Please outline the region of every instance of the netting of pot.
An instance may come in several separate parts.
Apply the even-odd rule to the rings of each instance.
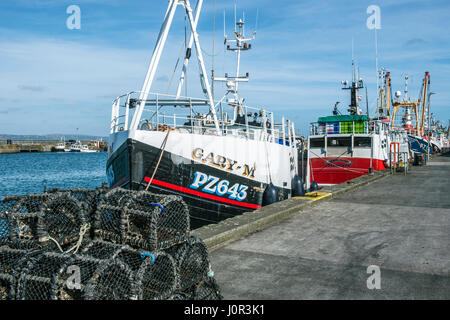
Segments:
[[[7,229],[8,233],[8,237],[7,244],[19,248],[35,248],[40,247],[38,227],[39,218],[42,213],[42,208],[50,201],[51,197],[46,194],[32,194],[24,196],[8,196],[4,198],[3,203],[9,208],[2,217],[4,229]]]
[[[185,243],[176,246],[169,249],[168,253],[170,253],[176,262],[177,270],[180,278],[179,289],[181,291],[187,290],[196,286],[206,278],[208,274],[210,264],[208,250],[203,241],[199,238],[193,235],[191,235]]]
[[[157,238],[157,249],[163,249],[186,241],[190,231],[190,221],[189,210],[187,205],[180,196],[166,195],[154,195],[155,199],[154,203],[159,204],[154,207],[154,211],[159,211],[156,228]],[[135,199],[145,203],[148,203],[151,197],[149,192],[141,192]]]
[[[130,267],[122,261],[118,259],[111,259],[101,264],[89,281],[86,286],[85,295],[85,299],[90,300],[127,300],[136,299],[136,293],[134,289],[134,276]]]
[[[102,265],[108,263],[109,259],[100,259],[89,256],[78,254],[70,256],[72,257],[64,262],[55,273],[52,282],[50,295],[52,300],[82,300],[86,299],[86,285],[92,280],[96,273]]]
[[[54,252],[44,252],[36,257],[29,258],[26,266],[22,268],[17,284],[16,300],[50,300],[52,291],[52,282],[55,274],[67,260],[71,259],[71,255],[67,254],[62,254]]]
[[[38,233],[40,242],[46,242],[49,244],[55,244],[61,251],[65,251],[71,246],[82,240],[88,236],[90,226],[88,220],[85,208],[79,200],[67,193],[56,193],[43,207],[38,220]]]
[[[179,279],[174,259],[168,254],[162,251],[159,251],[148,256],[142,264],[136,274],[136,277],[134,285],[138,300],[155,300],[166,299],[173,295],[176,289],[179,285]]]
[[[0,300],[8,300],[15,299],[16,291],[16,286],[18,275],[20,271],[20,262],[23,257],[27,254],[26,250],[13,249],[5,246],[0,248]]]

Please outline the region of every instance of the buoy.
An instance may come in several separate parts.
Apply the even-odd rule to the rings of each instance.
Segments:
[[[305,195],[305,191],[303,183],[303,180],[297,175],[295,175],[292,181],[292,197],[304,196]]]
[[[310,189],[309,191],[312,192],[317,191],[319,190],[319,186],[318,185],[314,180],[311,184]]]
[[[279,201],[279,195],[278,188],[276,188],[271,182],[266,188],[263,194],[263,206],[271,204]]]

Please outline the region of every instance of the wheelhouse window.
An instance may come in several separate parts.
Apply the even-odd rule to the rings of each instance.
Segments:
[[[365,147],[370,148],[372,143],[372,138],[370,137],[354,137],[354,147]]]
[[[325,142],[324,138],[313,138],[311,139],[310,140],[310,148],[324,148],[325,146]]]
[[[327,146],[328,148],[333,147],[351,147],[351,137],[328,137],[327,144]]]

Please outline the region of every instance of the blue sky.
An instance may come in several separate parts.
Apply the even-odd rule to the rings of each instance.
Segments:
[[[412,98],[417,98],[425,71],[430,71],[432,91],[439,94],[432,96],[432,112],[447,125],[450,118],[450,34],[450,2],[446,0],[349,1],[237,0],[238,16],[245,14],[248,33],[255,28],[257,9],[258,13],[257,37],[252,50],[243,56],[241,71],[250,73],[250,83],[240,85],[242,95],[250,106],[265,107],[292,119],[300,133],[307,134],[308,124],[321,116],[329,114],[335,102],[340,101],[342,111],[346,110],[349,100],[348,92],[341,90],[341,80],[351,80],[352,37],[355,44],[354,51],[361,75],[368,87],[370,110],[373,115],[376,100],[375,50],[374,31],[366,28],[368,5],[378,5],[381,9],[381,30],[378,29],[379,65],[391,72],[394,90],[403,90],[404,76],[409,73],[409,91]],[[1,0],[0,5],[0,134],[25,134],[76,133],[76,127],[82,134],[107,135],[112,101],[116,96],[132,90],[140,90],[167,4],[167,0]],[[184,36],[184,14],[179,7],[152,91],[166,91]],[[226,24],[229,32],[233,27],[233,1],[216,0],[215,64],[216,74],[234,73],[234,57],[223,49],[223,12],[226,11]],[[212,42],[213,0],[205,0],[198,28],[208,70],[211,69]],[[68,30],[66,8],[74,4],[81,8],[81,30]],[[197,64],[192,62],[187,84],[192,94],[198,96]],[[215,92],[223,90],[219,84]]]

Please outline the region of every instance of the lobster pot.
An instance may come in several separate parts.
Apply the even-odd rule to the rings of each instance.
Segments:
[[[175,292],[174,294],[167,298],[167,300],[191,300],[189,296],[187,294],[178,292]]]
[[[0,201],[0,246],[6,244],[10,242],[9,237],[9,229],[10,225],[9,216],[9,209],[8,204],[2,201]]]
[[[185,241],[190,231],[190,224],[189,211],[188,207],[181,197],[168,195],[154,194],[144,191],[140,191],[129,202],[127,208],[150,213],[157,217],[156,224],[156,229],[158,248],[158,250],[172,245],[168,242]]]
[[[1,215],[0,219],[3,227],[3,231],[1,237],[3,240],[2,242],[18,248],[35,248],[39,247],[38,222],[42,209],[49,200],[49,196],[45,194],[33,194],[25,196],[8,196],[4,198],[2,207],[4,211]],[[8,234],[7,239],[6,238],[6,233]]]
[[[176,261],[177,271],[180,277],[179,290],[183,292],[197,285],[207,278],[210,264],[207,247],[201,239],[195,236],[190,236],[187,242],[170,249],[169,252]]]
[[[84,300],[86,297],[86,286],[93,278],[97,270],[104,264],[109,261],[105,259],[98,259],[93,257],[82,255],[72,255],[70,259],[66,260],[64,264],[55,272],[50,293],[52,300]]]
[[[87,228],[87,222],[86,212],[81,202],[69,194],[67,193],[57,193],[45,204],[39,217],[38,231],[40,240],[43,241],[50,241],[50,238],[58,243],[61,247],[70,245],[78,241],[82,227]]]
[[[119,188],[116,188],[105,194],[103,198],[99,203],[95,215],[94,234],[96,238],[103,240],[111,241],[117,243],[124,243],[127,236],[127,222],[124,210],[125,207],[132,195],[131,191]]]
[[[109,259],[113,257],[117,251],[121,249],[123,245],[100,240],[93,240],[86,245],[81,251],[82,255],[91,257],[99,259]]]
[[[144,191],[131,193],[121,189],[116,189],[106,194],[99,205],[96,213],[95,234],[96,238],[141,248],[148,250],[161,250],[177,244],[185,242],[190,230],[189,220],[189,211],[187,206],[181,198],[176,196],[158,195],[152,194]]]
[[[0,247],[0,300],[9,300],[15,298],[15,291],[18,274],[20,268],[21,260],[27,253],[27,251],[23,250],[12,249],[7,247]]]
[[[29,259],[28,263],[22,270],[18,279],[16,299],[19,300],[49,300],[51,297],[52,283],[54,276],[64,263],[72,257],[69,255],[50,252],[44,252],[36,257]]]
[[[133,273],[130,267],[119,259],[111,259],[103,262],[99,267],[86,285],[85,295],[85,299],[90,300],[125,300],[136,299]]]
[[[97,206],[100,200],[106,192],[106,188],[101,187],[94,189],[87,189],[77,188],[68,190],[60,189],[52,189],[47,192],[50,193],[66,193],[74,198],[79,201],[83,208],[87,216],[88,222],[93,223],[94,221],[94,217]]]
[[[208,277],[203,281],[202,281],[200,285],[194,290],[193,300],[223,300],[223,296],[221,294],[219,286],[216,281],[213,277]]]
[[[8,274],[0,273],[0,301],[5,300],[10,300],[14,299],[15,293],[16,280],[13,275]]]
[[[114,258],[119,260],[127,264],[131,269],[134,272],[138,271],[141,265],[144,261],[145,256],[143,257],[141,251],[137,250],[125,245],[121,245],[99,240],[94,240],[87,245],[82,251],[82,255],[88,256],[99,259],[109,259]]]
[[[174,259],[169,255],[163,252],[154,253],[154,258],[146,258],[136,274],[136,279],[135,283],[138,300],[149,300],[166,299],[173,295],[174,292],[178,286],[179,280]]]

